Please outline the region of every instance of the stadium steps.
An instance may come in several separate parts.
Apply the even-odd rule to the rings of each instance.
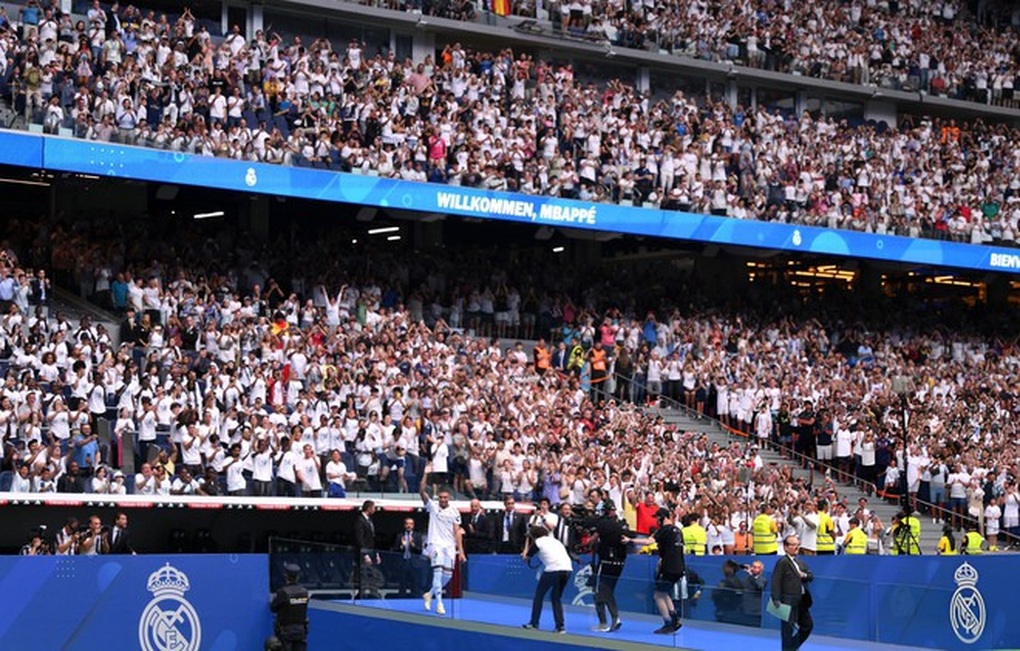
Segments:
[[[716,420],[705,417],[699,417],[681,408],[653,408],[648,411],[661,415],[666,423],[676,424],[682,431],[704,433],[711,442],[726,446],[735,441],[747,441],[746,437],[731,433]],[[866,493],[854,485],[836,481],[838,493],[841,497],[846,497],[851,507],[856,507],[860,498],[868,498],[868,506],[881,520],[886,527],[890,526],[894,515],[900,510],[899,506],[874,495],[869,498]],[[824,481],[824,476],[819,473],[808,470],[770,448],[766,448],[758,451],[767,466],[778,467],[785,466],[790,468],[794,477],[799,477],[814,484]],[[918,514],[922,527],[920,547],[924,555],[933,554],[941,535],[941,526],[933,523],[931,518]]]
[[[120,324],[120,318],[116,315],[97,306],[61,287],[53,286],[51,293],[51,301],[49,314],[52,318],[56,312],[68,320],[73,326],[77,326],[83,316],[89,316],[93,324],[102,324],[107,330],[115,348],[119,346]]]

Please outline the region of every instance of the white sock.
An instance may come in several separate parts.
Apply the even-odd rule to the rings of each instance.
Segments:
[[[444,572],[438,567],[433,569],[433,578],[431,591],[434,596],[439,599],[442,600],[443,584],[444,586],[443,580]]]

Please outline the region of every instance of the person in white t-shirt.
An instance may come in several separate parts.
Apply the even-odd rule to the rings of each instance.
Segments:
[[[243,496],[247,494],[247,483],[243,474],[245,467],[245,462],[248,456],[242,455],[242,445],[239,443],[232,443],[229,449],[229,456],[223,465],[223,470],[226,474],[226,486],[228,495],[235,496]]]
[[[565,633],[565,624],[562,603],[562,596],[573,568],[570,556],[562,542],[550,535],[546,527],[534,525],[529,528],[530,547],[536,549],[536,554],[543,566],[543,572],[536,588],[532,605],[531,617],[528,623],[522,626],[527,629],[538,629],[544,596],[551,591],[550,600],[552,604],[556,633]],[[527,559],[527,554],[522,552],[522,558]]]
[[[817,555],[817,531],[819,523],[819,518],[814,500],[807,500],[801,506],[802,510],[792,510],[788,518],[788,522],[794,529],[801,541],[801,553],[807,555]]]
[[[419,492],[429,516],[426,540],[425,556],[431,560],[433,571],[432,587],[423,595],[424,609],[429,611],[434,597],[436,601],[436,614],[445,615],[445,609],[442,598],[443,590],[452,577],[455,560],[465,561],[462,542],[462,530],[460,526],[460,514],[450,503],[450,491],[445,488],[438,489],[435,501],[429,497],[427,490],[429,476],[433,470],[432,464],[428,464],[425,469]]]
[[[198,481],[194,479],[191,472],[187,466],[183,466],[180,470],[177,478],[173,480],[170,491],[174,495],[195,495],[199,489],[199,485]]]
[[[283,448],[280,453],[280,458],[277,473],[277,496],[299,496],[298,492],[299,488],[296,483],[295,469],[298,458],[294,445],[290,443],[288,439],[284,439]]]
[[[321,471],[319,458],[315,453],[312,445],[306,443],[303,447],[303,457],[297,461],[295,468],[296,478],[304,497],[322,497]]]
[[[272,496],[273,462],[273,451],[268,440],[261,435],[255,445],[255,450],[252,456],[252,471],[253,487],[255,496]]]
[[[327,489],[327,496],[343,498],[346,497],[346,490],[345,481],[354,481],[357,477],[356,473],[349,471],[342,460],[340,451],[337,448],[331,451],[331,459],[326,465],[325,472],[328,484]]]
[[[157,481],[150,463],[144,463],[141,467],[140,472],[135,475],[135,487],[134,494],[151,495],[155,494],[157,486]]]

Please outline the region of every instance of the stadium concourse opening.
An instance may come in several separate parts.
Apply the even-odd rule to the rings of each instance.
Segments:
[[[404,257],[414,260],[451,251],[489,261],[491,268],[535,266],[555,275],[558,269],[589,270],[605,275],[650,273],[658,278],[683,277],[724,297],[734,297],[754,285],[785,285],[805,297],[848,293],[860,299],[904,296],[939,305],[959,303],[999,306],[1020,302],[1020,284],[1009,275],[1018,257],[996,252],[1003,274],[832,255],[802,254],[722,244],[637,236],[552,225],[505,223],[452,214],[414,212],[167,184],[0,167],[0,182],[18,190],[0,196],[0,204],[17,224],[23,216],[47,224],[105,233],[142,232],[178,246],[235,247],[242,256],[264,250],[273,255],[311,245],[335,252],[336,261],[360,260],[363,272],[372,268],[374,258]],[[563,216],[579,224],[590,218],[581,212]],[[91,293],[80,287],[72,287],[77,293]],[[74,281],[62,278],[70,288]]]

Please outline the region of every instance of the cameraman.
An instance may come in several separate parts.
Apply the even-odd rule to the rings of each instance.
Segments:
[[[893,541],[892,550],[892,555],[921,555],[919,540],[921,532],[920,520],[911,513],[901,511],[894,516],[891,531]]]
[[[29,541],[21,549],[19,555],[50,555],[49,547],[44,538],[45,526],[38,527],[30,532]]]
[[[761,626],[763,595],[767,582],[764,572],[764,563],[760,560],[755,560],[749,565],[742,565],[742,572],[737,575],[742,588],[742,623],[751,626]]]
[[[110,548],[108,528],[102,525],[100,518],[96,515],[90,515],[88,529],[79,534],[78,554],[88,556],[93,556],[101,554],[108,554]]]
[[[55,535],[55,553],[58,555],[73,555],[77,552],[78,542],[78,522],[76,518],[72,516],[67,520],[65,524]]]

